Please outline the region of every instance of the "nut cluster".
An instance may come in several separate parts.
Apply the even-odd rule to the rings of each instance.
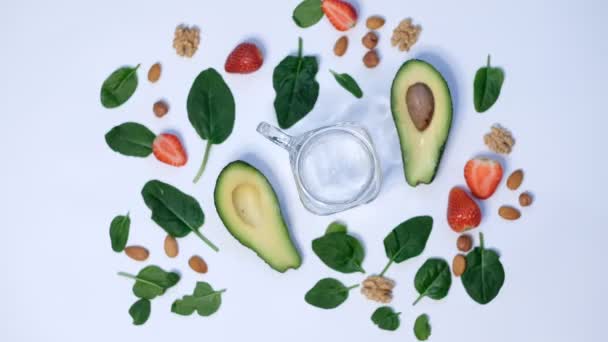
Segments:
[[[179,56],[192,57],[197,50],[200,42],[200,33],[198,27],[188,27],[184,25],[178,25],[175,30],[175,34],[173,42],[173,46]]]
[[[393,34],[391,40],[392,46],[398,46],[400,51],[409,51],[412,46],[416,43],[419,37],[422,28],[418,25],[412,25],[412,19],[408,18],[401,21],[397,27],[393,30]]]
[[[484,142],[488,147],[492,151],[496,153],[509,154],[512,150],[512,148],[515,143],[515,141],[511,133],[505,129],[497,125],[496,125],[491,128],[491,132],[487,133],[484,137]]]
[[[387,303],[391,302],[392,298],[392,290],[396,284],[392,280],[381,276],[370,276],[364,280],[362,284],[361,293],[371,300],[382,303]]]

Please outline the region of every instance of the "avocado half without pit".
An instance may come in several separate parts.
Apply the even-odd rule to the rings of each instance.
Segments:
[[[227,165],[221,172],[217,180],[214,193],[215,206],[218,214],[226,228],[240,243],[256,252],[258,256],[274,269],[280,272],[284,272],[291,268],[297,269],[301,264],[301,258],[290,237],[288,229],[281,212],[279,202],[271,185],[267,179],[258,169],[243,161],[236,161]]]
[[[391,90],[391,110],[399,137],[406,181],[410,186],[416,186],[421,183],[428,184],[432,182],[437,171],[451,127],[453,106],[451,95],[447,83],[441,74],[430,64],[421,60],[413,59],[404,63],[396,74]]]

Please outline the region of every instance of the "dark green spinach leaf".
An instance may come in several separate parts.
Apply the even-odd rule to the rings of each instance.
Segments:
[[[146,157],[152,153],[152,145],[156,135],[145,126],[134,122],[127,122],[114,127],[105,135],[106,144],[114,151],[127,156]]]
[[[361,98],[363,95],[362,91],[355,80],[348,74],[344,73],[340,74],[332,70],[330,71],[340,85],[354,96],[357,98]]]
[[[359,241],[355,238],[343,232],[335,232],[333,233],[327,233],[323,236],[312,241],[312,248],[316,255],[329,267],[339,272],[346,273],[360,272],[365,273],[362,264],[365,254],[364,250]]]
[[[122,252],[126,246],[128,239],[130,227],[130,219],[129,214],[125,215],[119,215],[114,218],[111,223],[110,228],[110,233],[111,243],[112,249],[116,252]]]
[[[384,275],[393,262],[400,263],[410,258],[420,255],[424,249],[432,229],[433,221],[432,217],[428,216],[417,216],[403,222],[391,231],[384,240],[385,251],[389,261],[379,276]]]
[[[487,111],[498,99],[504,80],[504,73],[502,69],[496,68],[490,66],[490,55],[488,55],[486,67],[483,67],[478,70],[475,76],[474,85],[474,103],[476,111],[480,113]]]
[[[422,315],[418,316],[415,322],[414,327],[414,333],[417,339],[421,341],[425,341],[426,340],[430,337],[431,333],[431,327],[429,323],[429,319],[428,315],[424,314],[420,314]]]
[[[157,180],[153,180],[146,183],[141,192],[145,203],[152,212],[152,220],[154,221],[170,235],[174,237],[183,237],[192,232],[196,235],[215,251],[220,250],[198,230],[204,224],[204,213],[197,200],[174,187],[166,183]]]
[[[202,163],[194,179],[195,183],[199,180],[206,166],[208,160],[210,149],[213,144],[221,144],[229,137],[233,130],[235,119],[235,103],[233,95],[230,89],[221,76],[215,69],[210,68],[201,72],[194,81],[188,95],[187,102],[187,109],[189,121],[203,141],[207,139],[207,144]]]
[[[128,100],[136,90],[138,83],[137,72],[136,72],[140,65],[139,64],[135,67],[122,67],[113,72],[103,83],[101,89],[100,97],[102,105],[106,108],[114,108],[120,106]]]
[[[377,325],[381,329],[386,330],[393,331],[399,328],[400,324],[399,315],[402,313],[398,312],[396,313],[392,308],[387,306],[383,306],[375,310],[371,317],[372,322]]]
[[[298,56],[286,56],[273,71],[273,86],[276,93],[274,104],[279,126],[284,129],[289,128],[309,113],[313,108],[317,100],[319,91],[319,84],[315,79],[318,69],[317,59],[313,56],[302,56],[302,39],[299,37]]]
[[[347,233],[347,226],[344,224],[338,221],[334,221],[336,222],[332,222],[326,229],[326,230],[325,234],[336,233]]]
[[[133,325],[141,325],[145,323],[148,319],[150,315],[151,309],[151,304],[150,300],[142,298],[135,302],[129,309],[129,313],[133,320]]]
[[[342,304],[348,297],[350,290],[359,286],[358,284],[346,288],[340,281],[332,278],[324,278],[315,284],[305,295],[305,301],[309,304],[324,309],[332,309]]]
[[[171,311],[177,314],[186,316],[190,315],[196,311],[201,316],[209,316],[217,311],[221,304],[221,294],[227,290],[224,289],[216,291],[211,286],[211,285],[205,282],[197,282],[194,290],[193,295],[187,295],[173,302],[171,307]]]
[[[493,300],[498,294],[501,288],[504,283],[505,277],[504,269],[498,254],[494,251],[485,249],[484,242],[483,233],[480,233],[480,246],[475,248],[466,255],[466,269],[461,278],[464,287],[466,291],[472,299],[481,304],[486,304]]]
[[[318,22],[322,19],[324,15],[323,11],[321,7],[321,0],[304,0],[295,8],[292,17],[297,26],[302,28],[306,28],[312,26]]]
[[[136,297],[150,300],[165,293],[165,291],[176,284],[180,279],[179,274],[172,272],[167,272],[155,265],[151,265],[143,268],[136,276],[125,272],[120,272],[117,274],[135,280],[135,284],[133,286],[133,292]]]
[[[417,304],[422,298],[426,296],[433,299],[438,300],[443,298],[447,295],[451,285],[451,277],[449,265],[445,260],[436,258],[430,258],[423,264],[417,272],[415,278],[415,287],[419,294],[419,297],[414,301],[413,305]]]

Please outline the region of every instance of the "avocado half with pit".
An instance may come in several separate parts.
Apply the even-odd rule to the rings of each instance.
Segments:
[[[301,264],[301,257],[292,242],[284,219],[282,215],[277,197],[271,185],[267,179],[258,169],[243,161],[234,161],[226,166],[221,172],[217,180],[214,193],[215,206],[219,216],[227,229],[240,243],[256,252],[258,256],[274,269],[280,272],[284,272],[290,268],[297,269]]]
[[[399,137],[401,147],[405,178],[409,185],[416,186],[421,183],[428,184],[433,181],[439,165],[450,130],[453,111],[451,95],[447,83],[441,74],[430,64],[421,60],[413,59],[404,63],[396,74],[391,90],[391,108],[393,117]]]

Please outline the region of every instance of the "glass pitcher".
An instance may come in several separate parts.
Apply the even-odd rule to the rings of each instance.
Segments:
[[[308,210],[319,215],[327,215],[345,210],[371,201],[377,197],[381,186],[381,167],[371,137],[364,128],[353,123],[346,122],[320,128],[294,137],[267,123],[263,122],[258,125],[257,131],[271,141],[287,150],[301,201]]]

